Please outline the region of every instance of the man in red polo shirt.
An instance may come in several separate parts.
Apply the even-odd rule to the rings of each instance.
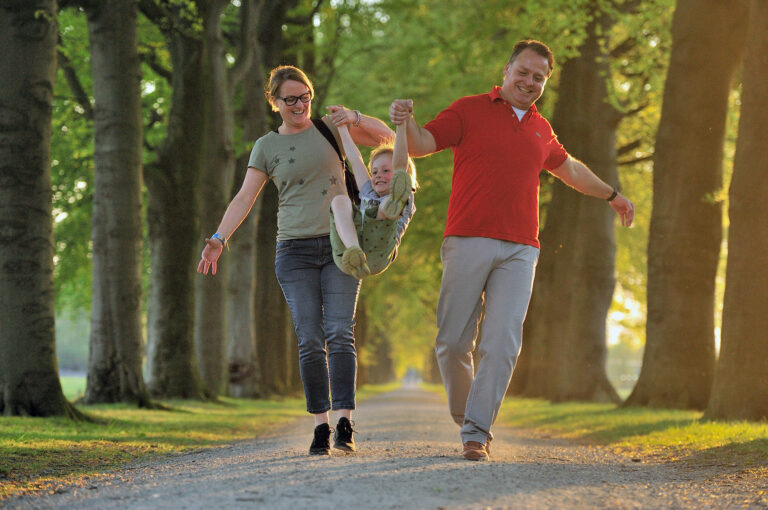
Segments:
[[[395,100],[390,107],[390,119],[396,124],[407,122],[409,154],[413,156],[424,156],[451,147],[454,154],[454,170],[442,251],[443,274],[437,314],[436,354],[449,401],[450,413],[460,426],[464,457],[469,460],[488,460],[491,429],[506,391],[521,347],[523,324],[530,298],[539,249],[538,234],[539,172],[544,168],[581,193],[608,200],[609,204],[619,215],[623,226],[631,226],[634,214],[633,204],[612,186],[602,181],[582,163],[569,155],[558,141],[549,123],[537,111],[533,103],[541,96],[554,64],[552,51],[540,41],[525,40],[517,43],[505,68],[503,83],[486,94],[464,97],[456,101],[423,127],[419,127],[412,116],[412,100]],[[475,376],[472,357],[483,307],[486,311],[482,326],[481,359]]]

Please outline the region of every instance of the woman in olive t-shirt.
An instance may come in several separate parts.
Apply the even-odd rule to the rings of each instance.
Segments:
[[[278,226],[275,271],[292,315],[299,344],[299,364],[308,410],[315,417],[315,431],[309,454],[330,454],[329,409],[338,410],[340,416],[334,437],[334,447],[349,452],[355,451],[350,418],[355,405],[355,387],[357,363],[353,334],[354,315],[361,281],[340,271],[334,262],[329,237],[329,211],[332,198],[346,192],[342,165],[334,149],[313,124],[310,111],[314,94],[312,83],[300,69],[290,66],[280,66],[271,71],[265,94],[273,110],[279,112],[282,122],[278,129],[263,136],[254,145],[243,185],[229,205],[217,230],[206,242],[197,272],[215,274],[218,260],[227,241],[248,213],[268,178],[278,189]],[[332,108],[333,123],[329,118],[322,119],[337,137],[338,131],[334,124],[347,124],[355,144],[376,145],[395,135],[383,122],[337,105]]]

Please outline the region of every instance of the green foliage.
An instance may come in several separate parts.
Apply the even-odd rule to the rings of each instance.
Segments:
[[[90,223],[92,204],[93,172],[93,145],[92,122],[86,118],[85,109],[75,100],[63,72],[60,67],[54,90],[54,96],[51,145],[51,158],[55,252],[55,265],[54,274],[57,309],[90,309],[91,275],[90,244]],[[85,15],[78,10],[66,9],[59,14],[59,28],[61,36],[60,51],[65,54],[76,71],[81,85],[91,98],[90,59],[88,37]]]

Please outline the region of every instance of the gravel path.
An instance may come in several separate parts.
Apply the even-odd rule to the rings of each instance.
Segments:
[[[309,457],[306,453],[311,439],[312,419],[302,419],[268,437],[224,447],[191,453],[153,463],[136,465],[82,487],[68,487],[53,495],[8,499],[4,508],[151,509],[334,509],[433,509],[602,508],[768,508],[768,484],[763,480],[740,476],[738,469],[719,466],[694,466],[681,463],[637,462],[604,449],[550,438],[537,438],[526,432],[496,426],[491,462],[467,462],[459,456],[458,428],[451,422],[443,398],[419,389],[403,389],[366,400],[354,414],[359,452],[350,456],[334,450],[331,457]]]

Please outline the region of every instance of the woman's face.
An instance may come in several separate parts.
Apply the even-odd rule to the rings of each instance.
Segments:
[[[307,86],[299,81],[287,80],[279,87],[278,96],[275,100],[280,114],[285,123],[294,126],[302,126],[311,120],[311,95]],[[295,102],[293,105],[287,103]]]
[[[371,179],[374,191],[380,196],[388,195],[390,192],[389,184],[392,177],[392,153],[384,152],[376,157],[371,166]]]

